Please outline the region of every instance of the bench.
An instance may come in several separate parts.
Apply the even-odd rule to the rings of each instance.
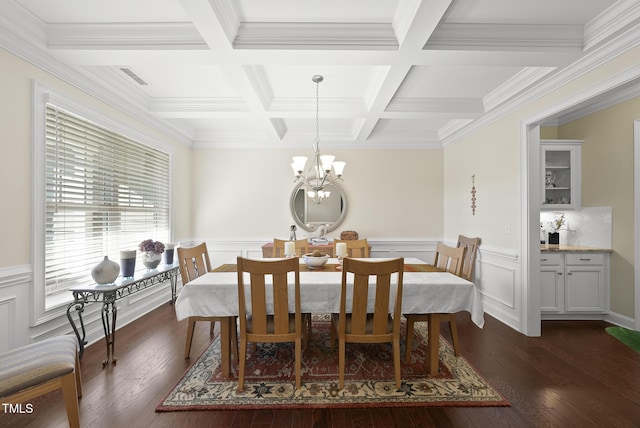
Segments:
[[[0,401],[13,405],[23,403],[29,400],[61,388],[70,427],[75,428],[80,426],[79,415],[78,398],[82,396],[82,385],[76,337],[66,335],[47,339],[11,350],[0,355]]]

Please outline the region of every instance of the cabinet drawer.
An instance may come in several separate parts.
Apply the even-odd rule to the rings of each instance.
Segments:
[[[566,265],[604,265],[604,254],[600,253],[566,253]]]
[[[540,256],[540,266],[555,266],[562,265],[563,261],[563,254],[559,253],[548,253],[542,252]]]

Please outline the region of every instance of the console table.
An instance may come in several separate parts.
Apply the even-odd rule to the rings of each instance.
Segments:
[[[107,356],[103,363],[103,368],[110,362],[116,365],[115,351],[115,339],[117,308],[115,304],[117,300],[135,293],[162,282],[170,281],[172,297],[170,303],[174,303],[176,299],[177,280],[179,275],[179,262],[169,265],[161,265],[154,269],[139,273],[131,278],[125,278],[119,277],[113,284],[101,285],[76,286],[69,289],[73,294],[73,301],[68,306],[66,313],[70,323],[78,340],[79,346],[79,356],[82,357],[86,343],[86,333],[82,315],[85,304],[101,302],[103,306],[101,314],[107,350]],[[80,331],[72,316],[72,308],[76,311],[80,327]]]

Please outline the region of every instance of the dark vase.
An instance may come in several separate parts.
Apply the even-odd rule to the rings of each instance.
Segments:
[[[559,232],[548,233],[548,244],[553,245],[558,245],[559,243]]]

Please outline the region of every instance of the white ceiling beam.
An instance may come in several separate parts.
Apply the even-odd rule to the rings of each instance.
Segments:
[[[394,98],[389,104],[386,109],[380,116],[384,118],[420,118],[428,116],[432,117],[435,114],[447,116],[470,118],[474,118],[481,117],[484,113],[483,99],[473,98]]]
[[[115,49],[124,50],[137,49],[142,50],[165,49],[182,49],[208,50],[208,46],[202,38],[196,28],[190,23],[67,23],[61,24],[53,23],[47,25],[47,44],[50,49],[89,49],[94,50]]]
[[[236,37],[233,43],[234,48],[238,49],[299,50],[395,50],[399,47],[390,23],[358,23],[274,22],[249,23],[243,22],[240,26]]]
[[[496,50],[500,51],[513,50],[519,51],[526,50],[559,51],[563,52],[575,50],[582,50],[583,42],[583,25],[546,25],[488,24],[454,23],[443,23],[438,26],[424,46],[428,50],[442,49],[447,50],[466,50],[471,51],[476,50],[485,51]]]
[[[422,48],[433,32],[442,18],[450,4],[452,0],[424,0],[419,5],[411,3],[413,15],[404,19],[406,31],[403,30],[403,36],[399,48],[398,57],[391,65],[376,96],[371,102],[369,114],[365,118],[357,132],[356,140],[361,141],[366,141],[373,131],[381,115],[389,104],[411,68],[411,63],[406,60],[414,53]]]
[[[213,56],[220,56],[223,60],[222,65],[228,79],[238,92],[252,112],[256,120],[269,139],[277,141],[281,140],[287,131],[283,121],[278,121],[267,116],[265,100],[258,95],[265,91],[256,90],[256,85],[260,84],[255,77],[252,79],[247,70],[236,59],[229,37],[233,32],[233,28],[230,28],[230,23],[237,22],[237,18],[224,15],[233,12],[232,8],[219,7],[215,9],[208,0],[180,0],[185,10],[200,33],[211,49]]]
[[[248,117],[250,112],[244,100],[240,98],[151,98],[149,102],[149,111],[160,117],[173,118],[210,118],[221,117],[225,118]]]

